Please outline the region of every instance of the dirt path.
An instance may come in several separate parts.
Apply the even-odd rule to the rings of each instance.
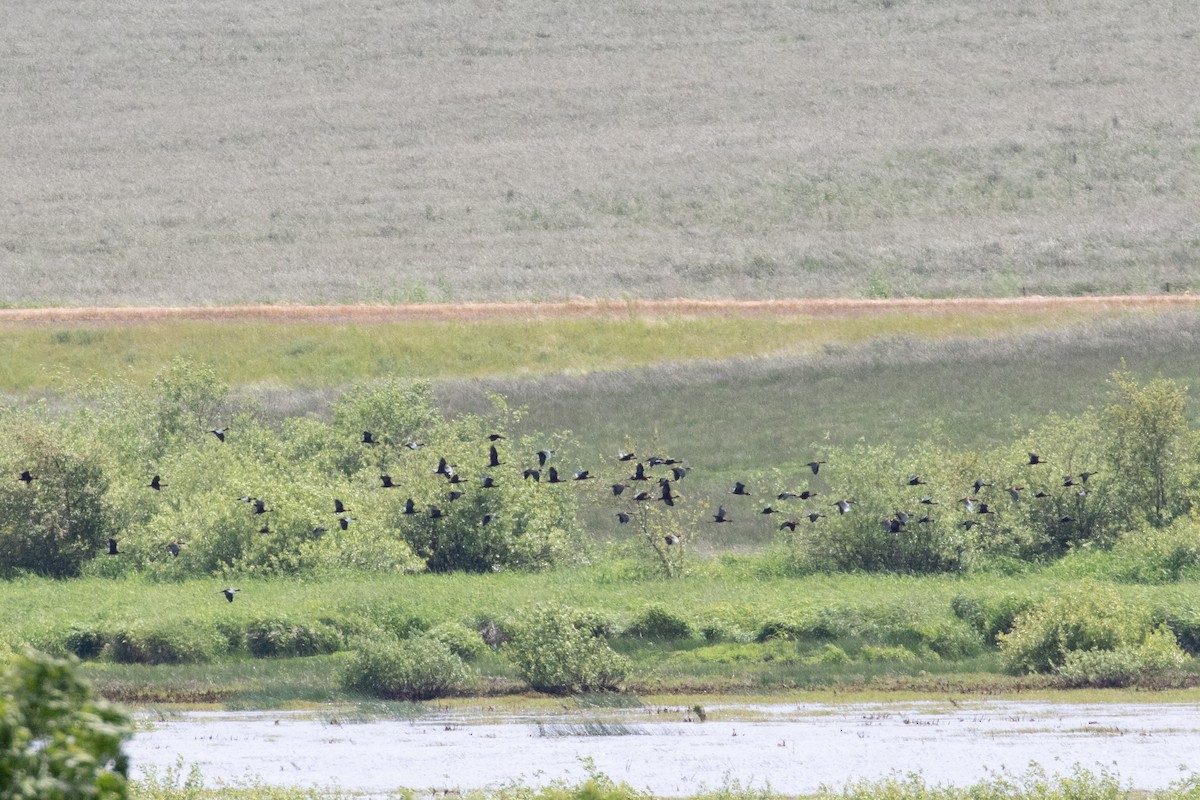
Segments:
[[[75,323],[118,324],[183,320],[340,323],[379,323],[417,321],[540,320],[553,319],[679,316],[841,316],[893,312],[955,313],[1012,311],[1018,313],[1050,312],[1056,309],[1103,312],[1126,310],[1194,310],[1200,307],[1200,295],[913,299],[906,298],[871,300],[857,299],[723,300],[587,300],[539,303],[473,303],[390,305],[250,305],[199,307],[89,307],[17,309],[0,309],[0,323],[49,324]]]

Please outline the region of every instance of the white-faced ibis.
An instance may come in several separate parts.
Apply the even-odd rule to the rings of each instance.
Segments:
[[[1079,478],[1085,483],[1094,475],[1099,473],[1095,471],[1085,471],[1079,474]]]
[[[919,500],[919,504],[928,505],[934,505],[939,503],[931,497],[924,497]]]
[[[489,447],[489,458],[488,467],[497,467],[501,465],[497,448],[493,445]]]
[[[1019,502],[1020,498],[1020,492],[1023,491],[1024,487],[1016,486],[1009,486],[1007,490],[1013,502]]]
[[[550,467],[548,471],[549,474],[548,478],[548,482],[552,484],[561,483],[566,481],[560,477],[555,467]]]
[[[18,477],[17,479],[29,486],[34,478],[29,470],[23,470]]]
[[[371,431],[362,431],[361,444],[374,445],[379,443],[379,442]]]
[[[645,473],[645,465],[639,461],[635,467],[635,473],[628,480],[641,481],[649,480]]]
[[[926,485],[926,482],[917,475],[910,475],[907,480],[907,485],[911,486],[915,486]]]
[[[395,488],[392,476],[387,474],[379,475],[382,484],[381,488]]]
[[[663,538],[665,545],[669,547],[673,545],[678,544],[680,540],[679,536],[672,534],[666,534]]]
[[[346,507],[342,500],[334,498],[334,513],[339,514],[344,514],[351,510],[347,507]]]
[[[620,462],[625,462],[633,460],[636,457],[634,452],[629,452],[619,451],[616,459]]]
[[[815,524],[818,519],[827,517],[823,514],[818,512],[813,512],[806,514],[811,524]]]
[[[625,524],[629,523],[631,519],[631,515],[629,513],[622,511],[616,512],[616,516],[620,524]]]
[[[842,499],[837,501],[833,504],[838,510],[839,514],[845,514],[850,511],[852,506],[856,501],[848,499]]]
[[[677,481],[683,479],[687,474],[687,468],[680,466],[674,466],[672,469],[672,478]]]
[[[988,487],[992,487],[994,484],[986,482],[984,478],[979,478],[973,484],[975,493],[979,493],[983,488]]]
[[[261,499],[252,498],[253,508],[253,514],[258,515],[268,513],[272,510],[265,508],[265,501]]]
[[[223,589],[218,592],[224,595],[228,602],[233,603],[235,594],[239,592],[240,590],[236,588],[231,587]]]
[[[504,440],[507,438],[505,436],[499,433],[492,433],[487,436],[488,441],[493,442],[493,443],[500,440]]]
[[[731,519],[728,515],[726,509],[723,505],[720,505],[718,511],[714,517],[714,521],[717,523],[723,523],[731,521]]]
[[[537,452],[538,462],[539,460],[539,466],[544,467],[548,459],[552,458],[554,454],[553,450],[544,449]]]
[[[818,474],[820,466],[827,463],[826,461],[820,460],[814,460],[806,464],[811,470],[814,475]]]
[[[579,481],[592,479],[595,477],[589,474],[589,470],[579,469],[574,472],[573,480]]]
[[[614,496],[620,496],[625,489],[629,488],[628,485],[621,483],[617,483],[610,485]]]
[[[340,528],[344,531],[348,529],[350,523],[356,519],[347,515],[342,515],[338,520]]]
[[[532,479],[536,482],[540,482],[541,474],[539,470],[531,468],[526,468],[522,473],[524,479],[528,480]]]
[[[431,519],[436,520],[441,519],[445,516],[442,511],[438,506],[431,504],[429,507],[430,515]]]
[[[109,538],[107,542],[108,548],[107,554],[111,556],[120,555],[118,548],[118,541],[114,538]]]
[[[212,433],[220,442],[224,442],[227,431],[227,429],[223,428],[215,428],[213,429],[209,429],[208,432]]]
[[[414,500],[412,498],[408,498],[405,503],[402,513],[406,515],[413,515],[416,513]]]
[[[779,526],[779,530],[788,529],[793,532],[794,532],[798,524],[796,520],[787,519],[783,521]]]
[[[182,541],[174,541],[169,543],[167,547],[169,553],[174,557],[178,557],[181,551]]]
[[[761,510],[760,514],[767,515],[778,513],[781,513],[775,509],[771,506],[766,506]]]
[[[168,485],[161,482],[161,479],[159,475],[154,475],[147,487],[157,491],[159,491]]]
[[[1029,451],[1028,454],[1028,465],[1046,464],[1050,463],[1035,452]]]
[[[500,486],[491,475],[482,475],[481,478],[482,483],[481,484],[482,488],[488,489],[493,488],[497,488]]]
[[[751,495],[751,493],[742,482],[735,482],[735,486],[730,493],[734,495],[749,496]]]

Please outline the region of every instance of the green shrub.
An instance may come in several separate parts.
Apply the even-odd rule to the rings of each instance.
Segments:
[[[165,626],[148,623],[135,625],[117,630],[111,637],[110,648],[111,657],[119,663],[164,664],[194,663],[208,661],[228,650],[227,640],[216,629],[194,624],[182,624],[174,626]]]
[[[616,689],[627,672],[627,661],[611,649],[604,638],[594,635],[587,621],[574,611],[558,609],[542,609],[521,620],[514,627],[514,638],[504,648],[522,677],[533,689],[553,693],[566,693]]]
[[[920,656],[905,647],[880,647],[869,645],[865,645],[861,648],[860,655],[863,661],[870,662],[914,663],[920,660]]]
[[[0,794],[7,800],[46,800],[86,798],[97,800],[122,800],[128,797],[127,762],[121,745],[133,732],[127,716],[103,700],[94,699],[91,688],[78,677],[73,664],[33,652],[10,658],[0,678]]]
[[[320,623],[297,623],[284,617],[254,620],[246,626],[244,637],[246,647],[251,655],[260,658],[308,656],[336,652],[344,646],[342,636],[337,630]]]
[[[692,627],[688,621],[661,605],[656,604],[645,607],[635,615],[631,623],[624,632],[626,636],[651,639],[670,640],[688,639],[694,635]]]
[[[809,659],[811,663],[827,666],[835,666],[846,665],[852,663],[851,657],[840,647],[831,643],[826,643],[822,648]]]
[[[1145,684],[1172,670],[1179,670],[1188,660],[1188,656],[1180,648],[1172,631],[1163,624],[1149,633],[1139,645],[1122,645],[1110,650],[1078,650],[1067,653],[1064,663],[1057,669],[1057,673],[1067,687],[1118,687]]]
[[[982,635],[984,642],[991,646],[998,644],[1000,634],[1011,632],[1015,620],[1024,612],[1036,605],[1036,601],[1032,596],[1009,593],[986,602],[958,594],[952,601],[952,609],[956,617],[969,624]]]
[[[1086,582],[1047,599],[1018,616],[1010,633],[999,635],[1001,655],[1005,668],[1015,672],[1052,672],[1065,664],[1068,654],[1074,651],[1111,650],[1140,643],[1150,629],[1150,615],[1143,609],[1127,605],[1113,588]]]
[[[1112,559],[1116,566],[1115,577],[1120,580],[1142,583],[1162,583],[1178,581],[1187,574],[1200,568],[1200,524],[1189,518],[1179,518],[1168,526],[1160,528],[1149,527],[1123,534],[1112,550]]]
[[[108,640],[108,636],[104,631],[93,628],[84,628],[73,626],[63,638],[63,645],[65,649],[77,657],[84,660],[96,658],[100,656]]]
[[[356,643],[353,656],[340,675],[341,684],[346,688],[388,699],[411,700],[424,700],[460,694],[468,690],[473,684],[472,676],[463,660],[441,642],[425,636],[401,641],[386,639],[362,640]]]
[[[488,648],[480,634],[457,622],[446,622],[432,628],[423,635],[427,637],[442,643],[463,660],[473,660],[483,655]]]

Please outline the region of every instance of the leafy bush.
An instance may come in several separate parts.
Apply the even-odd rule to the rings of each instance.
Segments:
[[[1015,672],[1053,672],[1064,665],[1072,651],[1115,650],[1124,646],[1137,646],[1150,630],[1150,615],[1143,609],[1126,604],[1117,592],[1110,587],[1088,582],[1046,599],[1018,616],[1010,633],[999,635],[1001,655],[1006,668]]]
[[[108,480],[101,465],[61,440],[44,420],[18,417],[7,420],[8,425],[0,425],[0,435],[6,443],[3,474],[16,476],[28,470],[31,480],[0,480],[0,576],[10,576],[20,570],[57,578],[79,575],[83,564],[102,550],[115,529],[106,504]]]
[[[982,636],[985,643],[989,645],[998,645],[1000,634],[1011,632],[1016,618],[1036,604],[1035,599],[1029,596],[1010,593],[986,602],[962,595],[957,595],[952,601],[952,609],[957,617],[975,628]]]
[[[200,625],[191,624],[175,626],[157,625],[153,623],[142,623],[119,629],[112,635],[109,650],[112,658],[119,663],[162,664],[194,663],[208,661],[228,650],[228,642],[217,630]]]
[[[1159,528],[1151,527],[1126,533],[1118,540],[1111,554],[1116,579],[1140,583],[1161,583],[1178,581],[1183,577],[1200,569],[1200,521],[1190,518],[1178,518],[1170,525]]]
[[[1182,668],[1189,658],[1180,648],[1173,633],[1165,624],[1147,634],[1139,645],[1122,645],[1110,650],[1079,650],[1068,652],[1063,664],[1055,671],[1067,687],[1119,687],[1149,683],[1168,671]]]
[[[96,658],[100,656],[108,640],[108,636],[104,631],[94,628],[83,628],[73,625],[63,638],[63,645],[65,649],[80,659],[84,660]]]
[[[624,632],[626,636],[651,639],[668,640],[686,639],[693,637],[693,629],[688,621],[661,605],[655,604],[645,607],[637,613]]]
[[[865,645],[861,648],[860,655],[863,661],[870,662],[880,662],[911,663],[919,661],[920,657],[912,651],[904,647],[884,647]]]
[[[487,645],[480,634],[457,622],[445,622],[430,629],[425,636],[442,643],[458,656],[466,660],[473,660],[484,654],[487,649]]]
[[[97,800],[122,800],[128,797],[127,764],[121,745],[133,732],[126,716],[103,700],[94,699],[91,688],[78,677],[72,663],[32,652],[11,658],[0,680],[0,791],[7,800],[66,800],[70,798],[93,798]]]
[[[441,642],[429,637],[421,637],[400,641],[389,639],[362,640],[356,643],[353,656],[340,675],[341,684],[346,688],[388,699],[413,700],[424,700],[464,693],[473,683],[472,675],[462,659]]]
[[[247,650],[254,656],[260,658],[306,656],[336,652],[343,647],[343,638],[336,629],[321,623],[297,623],[285,617],[253,620],[246,627],[244,637]]]
[[[612,650],[604,639],[593,634],[587,621],[575,612],[562,609],[542,609],[519,621],[514,627],[514,638],[504,648],[523,679],[536,690],[553,693],[566,693],[616,689],[627,672],[627,661]]]

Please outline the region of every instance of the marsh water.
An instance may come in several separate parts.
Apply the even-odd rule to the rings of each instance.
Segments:
[[[330,786],[377,795],[402,787],[423,790],[466,790],[516,782],[533,785],[585,779],[589,765],[613,779],[662,796],[682,796],[734,782],[791,794],[813,792],[823,785],[839,787],[849,780],[918,772],[930,783],[968,784],[1005,770],[1021,774],[1034,762],[1051,774],[1069,774],[1076,765],[1113,772],[1135,789],[1157,789],[1200,769],[1200,703],[1106,704],[944,700],[914,703],[706,705],[703,722],[692,708],[655,706],[620,709],[563,707],[551,713],[434,709],[410,718],[350,720],[333,712],[187,712],[159,718],[147,716],[128,749],[135,766],[163,769],[178,762],[198,766],[210,786],[252,780],[292,786]]]

